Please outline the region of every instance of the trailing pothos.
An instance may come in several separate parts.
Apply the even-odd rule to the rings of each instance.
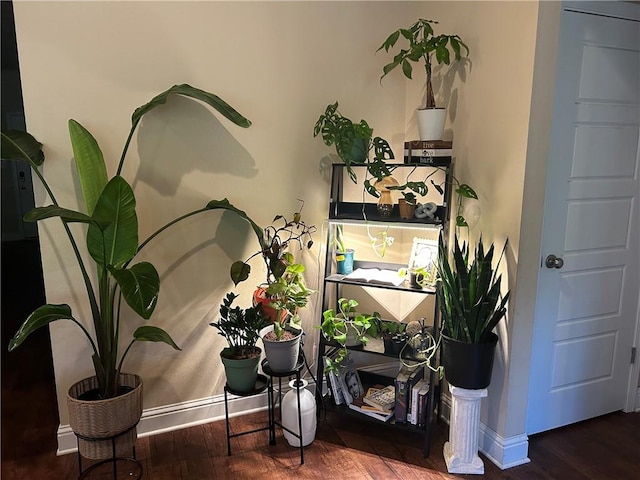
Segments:
[[[122,298],[141,318],[148,320],[156,307],[160,286],[159,274],[152,264],[145,261],[133,263],[135,257],[145,245],[163,231],[181,220],[202,212],[219,209],[231,211],[250,222],[259,239],[263,232],[246,214],[229,203],[227,199],[210,201],[200,209],[184,214],[160,228],[143,242],[139,242],[135,195],[130,185],[120,174],[132,136],[142,116],[165,102],[170,95],[180,95],[199,100],[212,107],[238,126],[249,127],[251,122],[214,94],[184,84],[174,86],[155,97],[151,101],[135,110],[129,135],[125,143],[116,174],[109,180],[102,152],[93,135],[75,120],[69,120],[68,126],[77,174],[83,195],[85,212],[76,211],[61,207],[40,169],[45,159],[41,143],[28,133],[15,131],[2,132],[2,158],[27,162],[43,184],[52,204],[34,208],[24,216],[25,221],[34,222],[56,217],[61,220],[81,271],[93,322],[93,330],[74,316],[68,304],[45,304],[31,313],[9,343],[9,351],[19,346],[32,332],[57,320],[71,320],[82,330],[92,348],[92,359],[101,398],[110,398],[118,395],[119,374],[126,356],[136,341],[165,342],[175,349],[179,348],[168,333],[159,327],[148,325],[139,326],[122,352],[119,340]],[[98,278],[92,278],[75,237],[68,226],[72,223],[86,223],[86,248],[95,266]]]

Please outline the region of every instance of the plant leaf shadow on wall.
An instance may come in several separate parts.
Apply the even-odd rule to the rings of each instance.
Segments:
[[[137,137],[140,163],[133,186],[139,181],[146,183],[164,196],[171,196],[175,195],[183,177],[190,172],[197,171],[205,173],[228,174],[239,177],[252,178],[257,175],[256,162],[242,144],[238,142],[218,118],[206,106],[178,95],[168,98],[167,104],[156,110],[148,113],[140,124]],[[171,109],[168,116],[166,109]]]

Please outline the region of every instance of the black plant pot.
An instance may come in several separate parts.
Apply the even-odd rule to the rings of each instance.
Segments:
[[[491,341],[486,343],[472,344],[458,341],[447,336],[443,332],[442,337],[442,363],[446,380],[453,386],[468,389],[484,389],[490,384],[496,345],[499,338],[495,333],[491,333]]]

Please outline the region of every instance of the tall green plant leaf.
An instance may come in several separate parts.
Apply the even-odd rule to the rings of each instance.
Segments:
[[[36,140],[33,136],[26,132],[11,130],[6,132],[1,132],[1,145],[2,159],[18,161],[27,161],[34,169],[43,164],[45,158],[42,149],[42,144]]]
[[[97,202],[93,215],[94,219],[102,224],[107,223],[107,227],[103,231],[90,224],[87,235],[87,244],[89,252],[94,260],[100,265],[109,265],[120,267],[134,256],[138,247],[138,224],[135,209],[136,203],[134,193],[126,181],[121,176],[114,176],[105,187]]]
[[[208,203],[205,208],[207,210],[223,209],[231,211],[235,213],[245,220],[249,222],[262,248],[265,244],[263,229],[252,220],[244,211],[239,209],[230,203],[225,197],[223,200],[213,200]]]
[[[167,344],[171,346],[177,350],[181,350],[166,331],[158,327],[150,326],[140,326],[134,333],[134,337],[136,341],[162,342]]]
[[[160,105],[165,104],[169,96],[174,94],[181,95],[199,100],[207,104],[215,109],[225,117],[237,125],[246,128],[250,126],[251,122],[218,96],[200,89],[191,86],[187,84],[173,85],[172,87],[156,96],[146,104],[136,109],[132,116],[132,131],[140,120],[142,116]]]
[[[33,312],[28,317],[14,336],[10,341],[7,350],[12,351],[20,345],[32,333],[36,330],[54,321],[62,319],[72,319],[72,314],[71,309],[68,305],[64,304],[55,305],[51,304],[47,304],[38,308]]]
[[[77,121],[70,119],[68,125],[75,162],[87,211],[90,216],[93,212],[96,204],[101,193],[108,181],[106,169],[102,153],[95,138]]]
[[[70,223],[75,223],[73,222],[92,224],[98,228],[104,228],[109,223],[101,222],[86,215],[83,213],[60,207],[52,205],[49,206],[33,208],[24,215],[24,220],[28,222],[35,222],[50,218],[59,217],[64,221]]]
[[[148,262],[141,262],[125,269],[110,267],[109,270],[118,284],[127,304],[139,315],[145,319],[149,319],[153,312],[157,303],[160,285],[160,281],[158,273],[154,266]]]

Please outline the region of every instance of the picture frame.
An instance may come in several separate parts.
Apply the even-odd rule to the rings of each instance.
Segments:
[[[435,240],[417,237],[414,237],[410,256],[408,266],[409,271],[414,271],[417,269],[424,269],[429,276],[428,278],[435,280],[436,276],[438,247],[438,242]]]

